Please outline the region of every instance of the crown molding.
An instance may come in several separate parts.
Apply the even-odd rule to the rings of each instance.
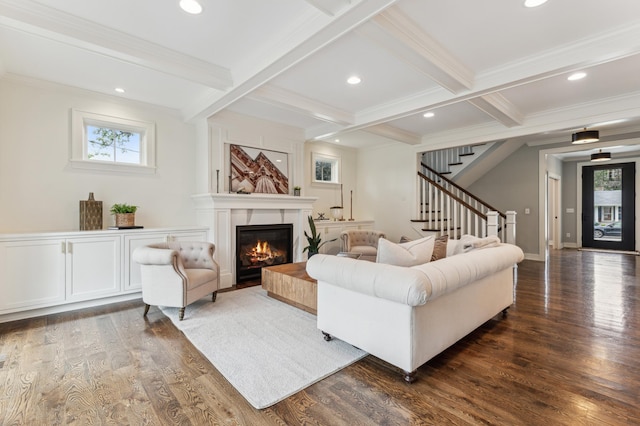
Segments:
[[[109,28],[94,22],[88,21],[35,2],[31,0],[0,0],[0,25],[49,39],[97,54],[109,57],[198,83],[219,90],[227,90],[233,83],[230,70],[225,68]]]

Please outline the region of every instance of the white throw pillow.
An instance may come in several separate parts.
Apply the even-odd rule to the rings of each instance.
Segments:
[[[430,261],[434,248],[435,240],[433,235],[405,243],[397,244],[381,237],[378,242],[378,249],[376,262],[381,263],[399,266],[413,266],[423,264]]]

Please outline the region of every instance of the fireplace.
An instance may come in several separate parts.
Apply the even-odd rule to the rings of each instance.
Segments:
[[[261,277],[261,267],[268,266],[293,262],[293,224],[274,224],[272,225],[256,225],[236,226],[236,282],[239,283]]]

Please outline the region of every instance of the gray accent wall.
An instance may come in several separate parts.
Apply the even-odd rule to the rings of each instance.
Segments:
[[[538,255],[539,249],[539,203],[538,199],[539,189],[538,179],[539,161],[539,151],[538,147],[523,146],[513,154],[479,179],[467,189],[501,211],[513,210],[517,212],[516,221],[516,243],[527,254]],[[525,214],[525,209],[529,209],[529,213]]]

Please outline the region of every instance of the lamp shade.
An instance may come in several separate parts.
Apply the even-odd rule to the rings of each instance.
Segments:
[[[604,152],[600,151],[591,155],[591,162],[600,162],[607,161],[611,160],[611,153],[609,152]]]
[[[578,132],[572,134],[572,144],[580,144],[596,142],[599,140],[599,131],[595,130],[586,130]]]

